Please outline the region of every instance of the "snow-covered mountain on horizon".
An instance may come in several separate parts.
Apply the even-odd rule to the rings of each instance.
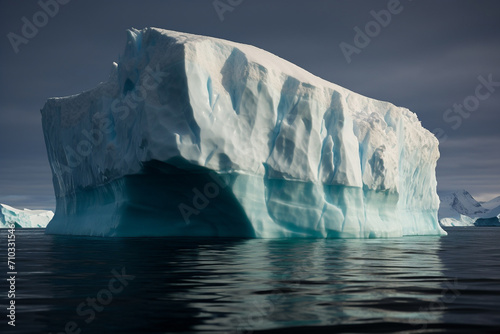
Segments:
[[[473,196],[467,191],[462,189],[439,195],[441,201],[438,213],[439,222],[443,226],[462,226],[489,225],[498,223],[495,219],[500,220],[500,196],[486,202],[481,203],[475,200]]]
[[[498,196],[486,202],[480,202],[481,206],[489,210],[491,210],[500,206],[500,196]]]
[[[5,204],[0,204],[0,228],[8,228],[10,224],[14,223],[16,228],[45,228],[52,218],[53,218],[54,214],[51,210],[32,210],[24,208],[25,209],[18,209]]]

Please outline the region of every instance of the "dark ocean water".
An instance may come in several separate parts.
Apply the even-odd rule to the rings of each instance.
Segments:
[[[201,333],[411,333],[444,332],[463,333],[500,332],[500,228],[449,228],[447,237],[410,237],[390,239],[355,240],[273,240],[157,238],[94,238],[45,235],[43,229],[16,229],[16,327],[7,325],[7,230],[0,230],[0,333],[173,333],[178,332]]]

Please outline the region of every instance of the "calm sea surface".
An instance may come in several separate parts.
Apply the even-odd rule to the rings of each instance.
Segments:
[[[465,333],[500,332],[500,228],[449,228],[447,237],[410,237],[390,239],[355,240],[280,240],[149,238],[94,238],[45,235],[42,229],[16,229],[15,328],[8,324],[7,230],[0,230],[0,333],[171,333],[178,332],[201,333],[413,333],[442,332]]]

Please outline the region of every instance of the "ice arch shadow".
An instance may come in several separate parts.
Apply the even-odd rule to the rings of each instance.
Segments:
[[[118,234],[127,235],[196,236],[237,237],[255,237],[255,232],[245,212],[231,190],[231,175],[220,175],[207,168],[193,165],[180,158],[170,160],[166,163],[155,160],[147,162],[143,166],[142,174],[125,176],[128,202],[123,211],[124,218]]]
[[[229,237],[255,238],[255,232],[243,208],[233,194],[231,185],[237,176],[229,174],[220,175],[207,168],[196,166],[181,158],[177,158],[164,162],[154,160],[143,163],[143,168],[139,173],[125,176],[95,188],[79,190],[72,194],[57,198],[57,208],[55,216],[46,229],[46,234],[61,234],[118,237],[155,236]]]

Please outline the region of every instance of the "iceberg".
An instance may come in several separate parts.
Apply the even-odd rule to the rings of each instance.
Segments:
[[[488,217],[482,217],[475,220],[474,225],[477,226],[486,226],[491,227],[495,226],[496,227],[500,226],[500,213],[496,214],[498,215],[492,215]]]
[[[25,209],[21,210],[4,204],[0,204],[0,228],[10,228],[12,223],[17,228],[45,228],[54,215],[53,211],[47,210],[33,210]]]
[[[439,221],[441,225],[441,226],[450,227],[456,227],[475,226],[475,220],[477,219],[464,215],[459,214],[457,215],[452,216],[454,217],[449,217],[441,218]]]
[[[129,30],[125,52],[113,66],[109,79],[91,90],[73,96],[49,99],[41,111],[44,134],[56,196],[56,214],[46,229],[46,233],[101,236],[203,236],[269,238],[357,238],[396,237],[408,235],[445,235],[437,220],[439,201],[436,191],[435,169],[439,154],[437,139],[422,126],[416,115],[407,109],[365,97],[317,77],[293,64],[256,47],[213,38],[153,28]]]
[[[487,212],[482,214],[475,222],[475,226],[500,226],[500,196],[499,196],[481,205],[488,210]]]

